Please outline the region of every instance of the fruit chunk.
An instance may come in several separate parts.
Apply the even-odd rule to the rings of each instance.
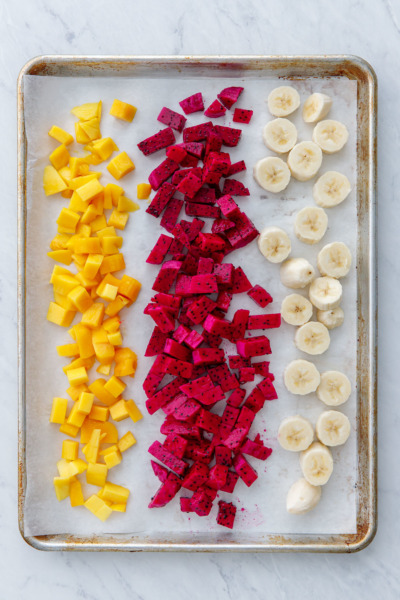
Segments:
[[[135,165],[126,152],[122,152],[110,161],[107,167],[107,169],[114,178],[118,180],[135,169]]]
[[[236,508],[232,503],[228,503],[222,500],[218,502],[219,508],[217,519],[218,524],[231,529],[233,528],[236,514]]]
[[[252,110],[241,109],[239,108],[235,108],[233,119],[233,122],[244,123],[248,124],[252,118],[253,112]]]
[[[175,137],[171,127],[162,130],[150,137],[140,142],[138,145],[139,150],[146,156],[154,153],[175,143]]]
[[[73,136],[61,128],[57,126],[53,125],[47,134],[51,137],[55,139],[62,144],[66,146],[71,144],[74,140]]]
[[[52,195],[67,190],[67,185],[54,167],[49,165],[44,168],[43,181],[43,186],[46,196]]]
[[[241,87],[236,87],[232,86],[234,87],[229,87],[222,90],[218,95],[218,97],[225,106],[229,109],[236,103],[239,97],[245,88]]]
[[[151,191],[151,185],[147,183],[142,183],[137,185],[137,197],[139,200],[148,199],[150,195]]]
[[[179,114],[165,107],[163,107],[160,113],[157,118],[157,120],[166,125],[171,127],[179,132],[183,132],[182,131],[186,122],[186,118]]]
[[[134,106],[125,102],[115,99],[111,107],[110,112],[111,115],[121,120],[128,122],[132,122],[135,115],[138,109]]]
[[[180,105],[186,115],[191,114],[195,112],[204,111],[204,105],[202,95],[201,93],[197,93],[179,102]]]

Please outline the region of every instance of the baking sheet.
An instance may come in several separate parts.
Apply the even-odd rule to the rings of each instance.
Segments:
[[[293,214],[305,205],[312,204],[312,182],[292,182],[282,195],[268,195],[252,180],[251,169],[256,160],[271,153],[264,146],[261,139],[262,127],[270,117],[265,102],[268,92],[280,82],[261,74],[234,79],[186,78],[177,80],[161,77],[154,79],[25,77],[25,118],[27,141],[27,315],[26,390],[27,428],[26,441],[27,475],[25,510],[25,535],[61,533],[88,535],[98,533],[144,533],[149,539],[190,532],[221,531],[215,522],[216,506],[208,518],[189,518],[180,512],[177,500],[162,510],[149,510],[146,505],[159,484],[151,472],[147,448],[154,439],[164,439],[158,432],[163,415],[148,416],[132,427],[126,421],[117,425],[122,433],[130,427],[139,441],[137,446],[125,454],[123,463],[111,471],[111,481],[130,487],[132,494],[126,515],[115,514],[103,525],[83,508],[71,509],[67,500],[61,503],[56,502],[52,485],[63,437],[48,421],[52,396],[63,396],[68,383],[62,369],[64,361],[57,356],[55,346],[68,340],[67,331],[44,321],[52,292],[48,282],[53,263],[46,255],[48,244],[56,232],[55,220],[66,200],[44,196],[42,189],[42,172],[54,143],[46,134],[51,125],[57,124],[72,132],[74,119],[69,113],[71,107],[87,101],[104,100],[102,135],[113,137],[121,149],[130,153],[137,169],[121,182],[129,197],[135,198],[136,184],[146,180],[146,176],[162,158],[162,152],[146,159],[137,151],[136,143],[159,129],[156,117],[163,104],[179,111],[179,100],[201,89],[207,106],[223,86],[244,84],[245,90],[238,103],[241,107],[255,109],[251,125],[244,126],[241,142],[231,153],[232,160],[246,159],[248,171],[238,176],[250,189],[251,197],[237,200],[259,229],[270,224],[284,227],[291,235],[294,256],[305,256],[316,266],[316,254],[325,243],[344,240],[355,257],[357,232],[356,195],[356,111],[357,83],[346,78],[297,80],[294,84],[304,100],[312,91],[323,91],[334,96],[334,105],[329,116],[345,122],[350,132],[348,145],[338,155],[325,156],[321,172],[333,169],[343,171],[350,179],[353,189],[348,199],[339,207],[329,210],[329,229],[321,243],[311,248],[303,244],[293,235]],[[257,417],[252,432],[261,431],[265,442],[275,451],[265,464],[250,458],[260,477],[249,490],[240,481],[233,496],[220,494],[233,499],[239,508],[232,540],[245,540],[244,531],[264,534],[332,534],[356,532],[357,445],[356,440],[356,282],[355,261],[352,273],[343,281],[345,326],[332,332],[330,348],[326,354],[312,359],[320,370],[337,369],[345,371],[354,385],[352,396],[342,408],[352,422],[352,435],[345,446],[333,450],[335,469],[316,510],[302,517],[289,516],[284,508],[287,489],[301,475],[297,455],[282,451],[276,441],[276,431],[283,416],[300,413],[314,421],[324,408],[314,394],[300,399],[289,394],[283,386],[282,371],[287,362],[302,355],[293,345],[294,328],[284,324],[281,329],[270,333],[272,348],[271,369],[275,374],[279,400],[268,404]],[[152,328],[152,320],[141,315],[151,295],[151,287],[158,268],[146,265],[145,260],[161,229],[155,219],[145,213],[145,202],[142,210],[133,214],[123,236],[127,273],[141,280],[143,288],[137,303],[124,313],[124,342],[142,356]],[[289,292],[279,282],[279,267],[266,262],[253,244],[234,253],[227,259],[243,267],[252,282],[264,285],[274,297],[270,312],[278,312],[281,300]],[[117,121],[107,114],[112,101],[116,96],[140,108],[131,126]],[[128,383],[129,394],[143,409],[145,398],[140,386],[153,359],[142,358],[135,379]],[[301,114],[292,117],[299,131],[299,140],[311,138],[312,126],[302,123]],[[254,313],[260,312],[254,303],[242,295],[236,298],[229,315],[239,306],[247,306]],[[205,120],[202,114],[194,114],[187,119],[190,125]],[[230,115],[215,122],[228,125]],[[112,181],[105,175],[101,182]]]

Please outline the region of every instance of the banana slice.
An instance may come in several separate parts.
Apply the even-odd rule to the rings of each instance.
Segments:
[[[335,120],[323,120],[316,125],[314,129],[312,138],[315,143],[327,154],[335,153],[341,150],[348,140],[348,131],[345,125]]]
[[[344,321],[344,312],[341,307],[337,307],[330,310],[317,310],[317,320],[322,323],[330,330],[338,327],[342,325]]]
[[[306,419],[298,415],[290,416],[282,420],[278,430],[278,440],[282,448],[286,450],[295,452],[298,451],[302,451],[308,448],[314,440],[314,432],[312,424]]]
[[[292,485],[287,495],[286,504],[287,511],[291,514],[303,514],[315,508],[320,501],[322,490],[320,486],[312,486],[305,478],[301,478]]]
[[[313,93],[305,102],[303,106],[303,110],[302,114],[303,118],[306,123],[315,123],[319,121],[325,117],[331,109],[332,103],[332,99],[328,95],[321,93]]]
[[[258,246],[260,251],[266,259],[273,263],[279,263],[285,260],[291,252],[291,243],[289,237],[285,231],[277,227],[271,226],[272,227],[267,227],[262,230],[258,239]]]
[[[313,312],[313,306],[309,300],[299,294],[290,294],[284,298],[281,307],[281,315],[285,322],[291,325],[299,326],[304,324],[310,320]]]
[[[288,166],[294,178],[300,181],[306,181],[314,177],[321,167],[322,161],[322,152],[319,146],[315,143],[311,141],[304,141],[295,145],[288,155]]]
[[[317,205],[318,205],[324,208],[330,208],[339,204],[345,200],[349,194],[351,190],[350,182],[346,176],[336,171],[328,171],[321,176],[316,182],[313,187],[313,197]]]
[[[314,279],[309,288],[309,299],[316,308],[320,310],[328,310],[333,309],[339,306],[342,299],[342,284],[336,279],[331,277],[325,276]]]
[[[350,269],[352,261],[351,253],[348,247],[343,242],[334,242],[323,247],[318,254],[317,259],[317,265],[321,275],[329,276],[337,279],[346,276]]]
[[[324,353],[329,348],[330,342],[330,335],[328,329],[320,322],[311,321],[297,328],[294,341],[298,349],[311,355],[318,355]]]
[[[294,289],[300,289],[305,287],[315,278],[315,271],[312,265],[304,258],[294,258],[288,260],[283,263],[280,269],[280,273],[281,281],[286,287]]]
[[[351,394],[351,384],[347,376],[343,373],[339,371],[325,371],[321,376],[320,383],[316,391],[318,399],[328,406],[339,406],[347,401]]]
[[[277,153],[285,153],[290,151],[296,143],[297,139],[297,130],[294,124],[286,118],[278,118],[277,119],[269,121],[265,126],[263,130],[263,140],[266,147]]]
[[[347,440],[350,434],[351,427],[350,422],[347,416],[341,412],[332,410],[322,412],[319,416],[316,425],[316,434],[320,441],[327,446],[336,446],[344,444]]]
[[[294,112],[300,105],[300,96],[296,89],[290,86],[280,86],[271,91],[267,100],[268,108],[271,114],[276,117],[284,117]]]
[[[318,207],[305,207],[298,212],[295,219],[294,230],[298,239],[303,242],[309,244],[315,244],[319,242],[325,234],[328,224],[328,219],[327,215],[323,209]]]
[[[318,442],[314,442],[309,448],[300,454],[300,465],[305,479],[312,485],[319,486],[327,483],[333,471],[333,461],[330,449]]]
[[[305,395],[316,391],[320,383],[320,375],[314,364],[308,361],[300,359],[297,359],[288,364],[284,372],[284,382],[287,389],[292,393],[298,395]]]
[[[290,171],[286,163],[281,159],[277,157],[267,157],[258,161],[254,166],[253,173],[254,178],[261,187],[269,192],[276,193],[283,191],[288,186],[291,176]]]

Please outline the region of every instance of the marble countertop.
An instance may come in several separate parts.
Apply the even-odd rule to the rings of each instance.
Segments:
[[[1,508],[0,515],[0,555],[1,597],[10,600],[33,598],[65,600],[80,598],[89,600],[179,598],[229,598],[244,597],[248,600],[266,598],[320,598],[335,600],[341,597],[372,599],[378,596],[390,600],[400,597],[400,565],[398,508],[400,491],[398,468],[400,414],[396,360],[389,358],[400,354],[399,319],[396,301],[390,300],[400,282],[400,268],[395,260],[400,253],[400,209],[394,193],[400,178],[398,164],[400,133],[400,84],[395,61],[400,54],[400,3],[393,0],[337,0],[333,3],[308,0],[295,4],[290,0],[272,1],[205,0],[189,3],[181,0],[141,2],[123,0],[87,2],[51,0],[23,0],[13,3],[3,0],[0,4],[1,55],[0,114],[2,145],[0,165],[3,213],[0,223],[1,264],[0,269],[0,379],[3,384],[0,445],[3,466],[0,471]],[[28,59],[41,54],[75,54],[87,54],[356,54],[369,61],[377,73],[379,84],[379,183],[378,222],[380,330],[379,339],[380,368],[379,447],[379,523],[377,536],[369,547],[356,555],[150,554],[41,553],[31,548],[22,539],[17,528],[17,371],[16,350],[17,324],[16,291],[16,80],[20,69]]]

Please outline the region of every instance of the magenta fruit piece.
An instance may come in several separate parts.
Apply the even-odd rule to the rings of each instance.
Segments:
[[[236,344],[238,354],[244,358],[248,358],[256,356],[261,356],[267,354],[271,354],[271,350],[269,341],[266,336],[256,336],[258,337],[249,338],[237,341]]]
[[[261,362],[256,362],[252,363],[253,368],[254,367],[256,375],[260,375],[264,377],[270,376],[272,375],[269,371],[269,364],[271,364],[267,361],[259,361]]]
[[[185,149],[180,147],[177,145],[171,145],[173,146],[169,146],[166,150],[166,156],[172,160],[173,160],[178,163],[181,163],[184,158],[186,157],[187,153]],[[175,175],[178,171],[173,174]]]
[[[249,330],[278,328],[281,324],[281,316],[282,315],[279,313],[274,314],[251,315],[249,318],[247,328]]]
[[[168,128],[161,130],[157,133],[150,137],[142,141],[137,145],[140,150],[145,156],[149,155],[175,143],[175,137],[172,130],[169,126]]]
[[[212,258],[208,258],[200,257],[198,264],[197,275],[212,274],[214,266],[214,262]]]
[[[232,294],[238,293],[242,293],[248,291],[252,286],[250,282],[241,267],[237,267],[234,271],[233,275]]]
[[[245,88],[241,87],[233,86],[223,89],[217,96],[224,105],[229,109],[234,105]]]
[[[191,200],[197,204],[215,204],[216,198],[216,194],[214,189],[202,187],[195,195],[192,199],[186,198],[184,200]]]
[[[187,120],[184,116],[166,107],[163,107],[160,113],[157,118],[158,121],[172,128],[181,133],[183,129]]]
[[[175,318],[171,314],[166,307],[159,306],[155,305],[148,305],[148,310],[146,314],[149,314],[161,331],[163,333],[167,333],[175,330]]]
[[[176,187],[170,183],[167,182],[162,185],[155,195],[150,204],[146,210],[146,213],[150,214],[157,218],[159,217],[161,213],[167,205],[176,191]]]
[[[216,218],[212,225],[211,232],[217,234],[223,233],[226,231],[235,227],[235,223],[234,222],[227,219],[221,218]]]
[[[168,415],[160,429],[160,434],[167,435],[172,433],[175,434],[194,439],[200,439],[200,431],[198,427],[189,423],[179,421]]]
[[[240,309],[235,312],[232,322],[232,338],[235,340],[239,339],[244,338],[245,332],[246,332],[247,324],[249,316],[249,311],[245,309]]]
[[[232,298],[232,296],[229,292],[223,291],[221,291],[218,296],[217,299],[217,307],[221,310],[225,312],[227,312],[229,309]]]
[[[190,397],[198,398],[199,397],[208,390],[212,388],[214,384],[209,375],[205,375],[188,383],[183,384],[180,389],[185,394]]]
[[[160,384],[163,378],[164,378],[164,374],[160,373],[153,372],[150,370],[145,379],[142,385],[143,389],[145,393],[148,398],[153,396],[156,392],[157,388]]]
[[[191,114],[195,112],[204,111],[204,104],[203,99],[201,93],[196,93],[179,102],[179,104],[186,115]]]
[[[201,249],[208,253],[222,251],[225,247],[225,241],[219,236],[215,234],[209,233],[204,233],[200,232],[198,236],[199,241],[199,245]]]
[[[197,348],[192,354],[193,361],[195,365],[209,365],[224,362],[225,356],[224,350],[217,348]]]
[[[191,173],[189,173],[182,181],[178,183],[177,188],[178,191],[186,195],[192,199],[202,186],[202,180]]]
[[[220,208],[222,213],[226,218],[230,219],[238,215],[240,211],[238,206],[229,194],[222,196],[217,200],[217,203]]]
[[[152,499],[148,506],[150,508],[158,508],[163,507],[171,501],[175,496],[181,487],[181,483],[178,477],[176,477],[173,473],[169,473],[167,480],[161,485]]]
[[[152,460],[151,461],[151,465],[153,469],[153,471],[157,478],[163,483],[167,480],[169,472],[166,468]]]
[[[204,144],[200,142],[185,142],[180,144],[177,146],[183,149],[188,153],[200,159],[202,158],[204,151]]]
[[[160,224],[163,227],[171,234],[177,222],[181,209],[183,205],[183,200],[176,198],[172,198],[169,202],[162,217]]]
[[[216,464],[210,469],[209,476],[207,481],[207,485],[213,489],[219,490],[225,485],[228,471],[228,466],[220,464]]]
[[[263,288],[259,285],[255,285],[246,293],[258,305],[263,308],[273,301],[272,296]]]
[[[242,131],[240,129],[236,129],[218,125],[214,126],[215,131],[221,135],[223,144],[229,147],[233,147],[237,146],[241,136]]]
[[[185,143],[192,142],[196,142],[206,140],[210,132],[213,128],[212,121],[193,126],[185,128],[183,131],[183,142]]]
[[[272,449],[265,446],[249,439],[246,439],[242,446],[241,445],[240,451],[244,454],[246,454],[258,459],[264,461],[272,454]]]
[[[267,377],[262,380],[257,386],[263,395],[266,400],[274,400],[278,398],[277,393],[270,378]]]
[[[169,158],[167,158],[151,172],[148,179],[151,185],[154,190],[158,190],[161,186],[175,171],[179,169],[179,164]]]
[[[220,416],[209,411],[205,409],[201,409],[200,413],[197,418],[196,425],[200,428],[210,433],[218,433],[218,430],[221,423],[221,418]]]
[[[217,100],[216,100],[212,102],[212,104],[205,110],[204,114],[206,117],[213,118],[218,118],[224,116],[226,112],[226,108]]]
[[[178,458],[169,451],[162,446],[160,442],[156,441],[149,447],[148,452],[162,463],[171,470],[178,475],[183,475],[186,470],[188,466],[186,462]]]
[[[189,513],[193,512],[191,506],[191,499],[187,497],[180,497],[180,508],[181,512]]]
[[[233,122],[248,124],[252,118],[253,112],[252,110],[243,109],[239,108],[235,108],[234,114],[233,117]]]
[[[233,407],[239,407],[244,399],[246,394],[245,390],[239,387],[234,390],[230,396],[227,401],[227,404]]]
[[[248,431],[245,427],[236,427],[223,441],[224,446],[231,450],[235,450],[239,448],[243,442],[247,435]]]
[[[257,386],[251,392],[247,398],[244,406],[252,411],[252,412],[257,413],[262,409],[265,403],[265,399],[262,393]]]
[[[221,489],[221,491],[229,493],[233,493],[234,490],[237,482],[239,478],[239,476],[236,472],[232,471],[228,471],[226,482],[226,483]]]
[[[196,491],[200,487],[207,481],[209,474],[209,470],[206,464],[195,462],[194,463],[186,475],[182,482],[182,487],[188,490],[192,491]]]
[[[225,396],[221,387],[222,386],[215,386],[202,393],[200,396],[199,394],[197,399],[204,405],[209,406],[214,405],[215,403],[225,399]]]
[[[250,360],[237,355],[232,355],[228,356],[229,365],[231,369],[237,369],[250,366]]]
[[[205,154],[206,158],[209,153],[214,151],[218,152],[221,150],[222,144],[222,136],[213,129],[209,132],[207,139],[205,150]]]
[[[233,460],[234,467],[239,476],[243,480],[247,487],[250,487],[255,481],[258,477],[257,473],[251,466],[247,461],[241,454],[237,454]]]
[[[152,414],[161,408],[166,404],[180,391],[179,387],[184,384],[185,381],[182,377],[178,376],[167,384],[152,396],[147,399],[146,403],[146,407],[149,413]]]
[[[242,160],[232,164],[231,165],[227,174],[226,177],[229,177],[236,174],[246,170],[246,165],[244,160]]]
[[[199,217],[217,219],[220,215],[220,211],[218,207],[212,206],[206,204],[186,202],[185,209],[186,215],[191,216]]]
[[[155,245],[147,258],[146,262],[150,264],[162,264],[163,261],[168,252],[168,251],[173,240],[171,237],[161,234],[158,239]]]
[[[223,195],[228,194],[236,196],[249,196],[250,194],[249,190],[245,187],[243,183],[237,180],[233,179],[225,179],[223,189],[222,191]]]
[[[164,350],[163,348],[164,353],[169,355],[180,360],[186,361],[190,360],[191,354],[190,350],[176,341],[172,339],[168,339],[165,341]]]
[[[213,300],[205,296],[202,296],[192,302],[187,312],[188,317],[194,324],[198,324],[202,323],[209,313],[215,308],[216,304]]]
[[[255,417],[255,413],[250,409],[244,405],[241,409],[238,418],[236,422],[236,427],[239,428],[245,428],[248,432],[250,429]]]
[[[223,465],[228,467],[232,465],[232,461],[231,450],[225,446],[219,445],[215,447],[215,454],[216,464]]]
[[[145,354],[146,357],[152,357],[162,353],[164,349],[165,344],[168,338],[168,334],[161,331],[157,325],[153,330],[153,331],[146,349]]]
[[[243,367],[239,369],[239,379],[240,383],[245,383],[254,381],[255,375],[255,369],[252,367]]]
[[[223,391],[226,392],[230,391],[239,387],[238,381],[235,375],[231,373],[227,365],[225,363],[212,368],[208,370],[208,374],[215,385],[220,385]]]
[[[171,434],[166,437],[163,444],[163,447],[174,455],[178,458],[182,459],[184,455],[187,444],[187,440],[178,435]]]
[[[199,178],[202,178],[202,169],[199,167],[191,167],[189,168],[180,169],[176,171],[175,171],[172,177],[171,181],[173,185],[176,185],[181,181],[190,173],[194,175]]]
[[[194,350],[199,347],[204,340],[203,336],[193,329],[185,339],[184,343],[188,346],[193,350]]]
[[[153,285],[152,290],[159,292],[168,293],[175,280],[183,262],[171,260],[164,263],[161,268]]]
[[[234,527],[234,523],[237,509],[233,503],[228,503],[221,500],[218,504],[219,508],[218,513],[216,520],[218,524],[227,528],[231,529]]]
[[[230,339],[231,335],[231,323],[223,319],[220,319],[211,314],[208,314],[204,322],[203,326],[205,330],[209,333],[222,337],[226,339]]]

